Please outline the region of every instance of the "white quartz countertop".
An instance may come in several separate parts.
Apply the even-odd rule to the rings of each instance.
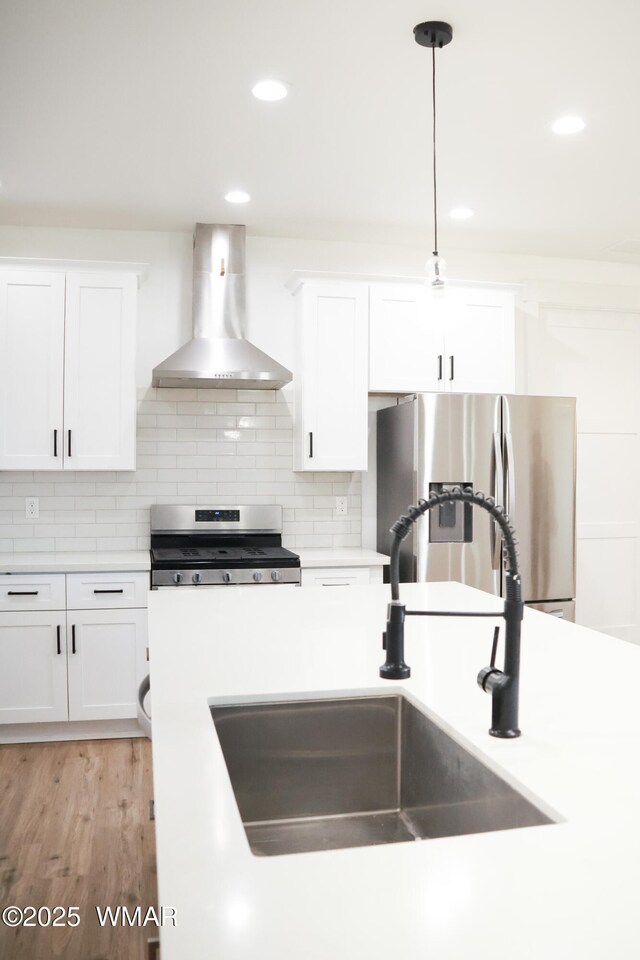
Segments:
[[[296,548],[295,552],[300,556],[301,568],[343,567],[353,567],[364,566],[368,567],[381,566],[389,563],[389,556],[377,552],[369,549],[353,547],[344,547],[342,548]]]
[[[149,551],[75,552],[0,553],[0,574],[85,572],[146,571],[150,570],[150,558]]]
[[[522,634],[520,739],[499,741],[488,736],[492,701],[476,684],[477,671],[489,662],[493,620],[413,617],[406,626],[406,657],[413,675],[402,684],[378,679],[388,586],[355,586],[346,591],[264,590],[240,586],[231,591],[157,591],[149,597],[152,692],[154,785],[160,905],[177,909],[177,926],[161,929],[162,960],[351,960],[355,958],[409,960],[629,960],[640,955],[640,648],[527,609]],[[254,857],[246,839],[208,706],[208,698],[382,690],[405,689],[466,746],[558,816],[554,825],[387,845],[269,857]],[[402,585],[401,596],[411,609],[500,609],[502,601],[458,584]]]

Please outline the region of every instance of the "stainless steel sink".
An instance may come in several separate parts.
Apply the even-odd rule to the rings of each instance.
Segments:
[[[549,824],[555,821],[448,735],[402,694],[211,705],[211,712],[251,850],[257,855],[274,855],[407,841]]]

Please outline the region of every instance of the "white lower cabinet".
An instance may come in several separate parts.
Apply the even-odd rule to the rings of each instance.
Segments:
[[[21,609],[8,610],[0,605],[0,724],[16,724],[67,721],[131,719],[137,717],[137,690],[146,671],[147,627],[146,590],[148,575],[144,573],[59,574],[28,578],[2,577],[7,603],[20,603]],[[78,609],[41,610],[35,607],[47,586],[51,604],[66,596]],[[33,603],[33,609],[24,609],[22,604]]]
[[[335,587],[379,583],[383,583],[382,567],[356,567],[351,566],[347,567],[302,568],[301,573],[301,586],[312,586]]]
[[[147,611],[143,609],[95,610],[67,611],[68,704],[70,720],[124,719],[135,717],[137,710],[137,690],[145,672],[145,662],[147,627]]]
[[[64,611],[33,611],[29,612],[0,612],[0,722],[15,724],[66,720],[68,716],[67,691],[66,620]]]

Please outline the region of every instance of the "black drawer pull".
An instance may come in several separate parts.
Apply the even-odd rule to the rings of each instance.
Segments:
[[[72,457],[72,432],[70,428],[68,431],[68,457]]]
[[[56,629],[57,639],[57,654],[60,655],[61,653],[61,629],[60,625],[57,625]]]
[[[37,596],[40,591],[13,591],[9,590],[7,594],[9,596]]]
[[[118,589],[94,589],[94,594],[120,594],[124,593],[123,587]]]
[[[76,654],[76,629],[75,625],[72,625],[72,654]]]
[[[53,432],[54,436],[54,457],[58,457],[57,438],[57,433],[59,432],[55,428]]]

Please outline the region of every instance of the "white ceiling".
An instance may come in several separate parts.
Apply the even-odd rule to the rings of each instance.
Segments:
[[[189,231],[195,221],[245,222],[253,234],[431,245],[430,52],[414,43],[412,29],[420,20],[443,19],[454,25],[454,43],[438,53],[439,177],[442,253],[450,246],[606,259],[640,259],[640,140],[638,118],[640,7],[636,0],[498,0],[441,0],[431,4],[413,0],[0,0],[0,223]],[[249,94],[252,83],[269,75],[289,82],[291,96],[279,103],[260,103]],[[550,122],[565,112],[584,116],[588,128],[576,137],[559,138],[549,131]],[[473,221],[446,223],[446,211],[462,202],[477,211]],[[233,186],[248,189],[253,201],[241,207],[225,203],[222,195]],[[635,240],[634,252],[611,253],[610,246]]]

